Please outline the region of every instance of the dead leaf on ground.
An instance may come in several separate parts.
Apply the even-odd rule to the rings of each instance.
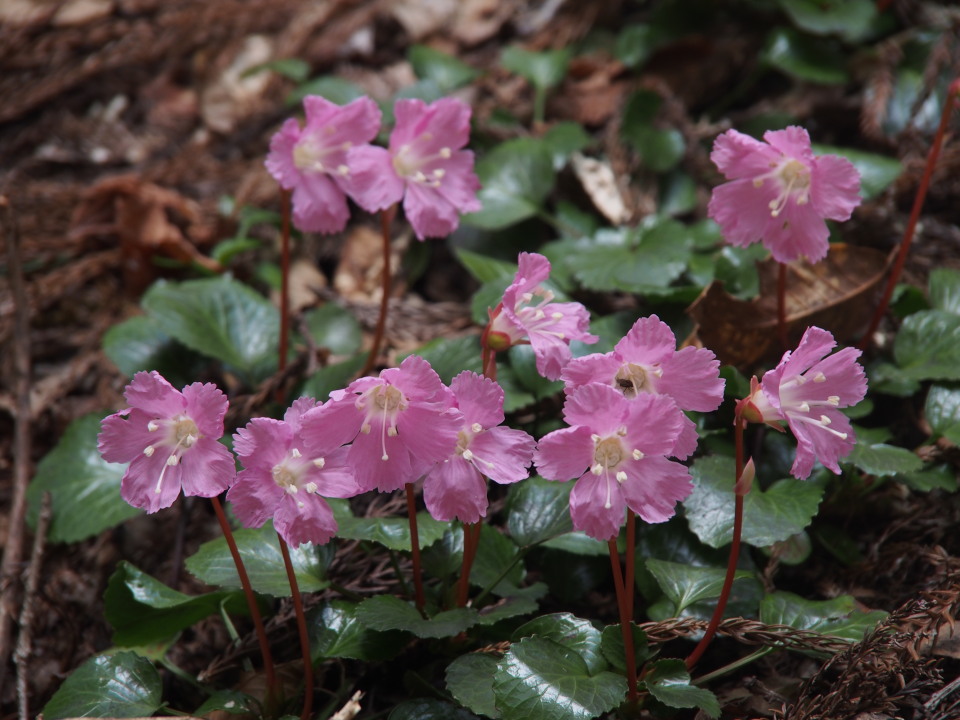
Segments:
[[[264,95],[272,79],[272,73],[263,71],[247,74],[250,69],[270,61],[273,54],[273,41],[265,35],[249,35],[235,49],[227,64],[208,87],[203,90],[201,98],[201,114],[207,126],[213,130],[225,134],[232,132],[245,119],[258,110],[265,101]]]
[[[222,268],[219,263],[201,253],[194,243],[209,240],[213,231],[203,224],[199,208],[195,202],[173,191],[144,181],[133,175],[124,175],[105,179],[91,189],[74,211],[71,222],[71,234],[76,237],[105,234],[114,234],[119,238],[123,260],[122,264],[125,286],[130,293],[138,293],[145,289],[156,276],[156,268],[152,262],[153,256],[163,256],[186,263],[194,262],[213,272],[220,272]],[[185,231],[171,220],[171,213],[182,218],[186,227]]]
[[[826,258],[819,263],[797,262],[788,265],[786,303],[789,345],[795,346],[808,326],[817,326],[832,332],[839,343],[849,343],[864,331],[876,306],[878,287],[885,276],[891,257],[877,249],[838,243],[832,245]],[[776,360],[783,352],[777,333],[777,289],[778,263],[771,258],[758,263],[760,295],[748,301],[738,299],[725,292],[721,282],[713,281],[686,311],[697,323],[694,333],[695,339],[714,352],[722,363],[749,369],[764,360]]]
[[[571,60],[567,78],[560,92],[551,101],[551,107],[558,115],[570,118],[584,125],[593,126],[601,125],[611,119],[622,107],[630,84],[625,80],[616,78],[623,74],[625,68],[621,62],[600,56],[583,56]]]
[[[491,38],[498,33],[507,20],[516,14],[516,3],[512,1],[498,0],[463,0],[460,4],[457,15],[453,23],[452,34],[455,39],[468,47],[477,45]]]
[[[613,224],[618,226],[624,223],[629,219],[631,214],[624,201],[617,178],[610,164],[606,162],[584,156],[580,153],[574,153],[571,159],[573,168],[585,191],[597,209]]]
[[[350,230],[340,256],[340,261],[334,273],[333,286],[339,295],[348,301],[373,304],[379,302],[382,295],[383,241],[380,232],[366,225],[357,225]],[[391,241],[390,264],[395,271],[409,242],[409,234]],[[396,295],[398,289],[394,281],[391,295]]]

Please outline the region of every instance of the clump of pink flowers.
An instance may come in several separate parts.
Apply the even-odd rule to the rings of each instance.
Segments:
[[[456,518],[465,523],[475,523],[485,516],[488,504],[485,476],[500,484],[515,483],[528,477],[535,443],[531,436],[520,430],[502,427],[504,390],[494,381],[466,370],[454,378],[450,387],[462,418],[456,445],[448,456],[427,472],[423,488],[424,500],[431,515],[437,520],[448,521]]]
[[[224,432],[224,418],[228,405],[227,397],[213,384],[192,383],[179,392],[157,372],[138,372],[124,391],[129,407],[103,419],[97,447],[106,462],[129,463],[121,482],[121,495],[127,503],[151,513],[173,505],[182,490],[188,496],[214,497],[228,488],[236,474],[233,457],[227,448],[218,442]]]
[[[836,344],[831,332],[811,326],[804,334],[796,350],[786,352],[777,367],[764,374],[761,383],[753,378],[751,395],[740,402],[738,412],[745,420],[766,423],[779,430],[785,420],[798,442],[797,454],[790,472],[800,480],[809,477],[816,459],[834,473],[840,474],[838,461],[850,453],[856,441],[850,422],[839,409],[856,405],[866,395],[867,385],[864,370],[857,360],[861,353],[855,348],[848,347],[830,355]]]
[[[405,213],[418,238],[447,236],[458,226],[460,214],[482,209],[476,196],[480,183],[475,173],[473,152],[463,149],[469,139],[471,108],[458,99],[444,98],[428,105],[419,100],[401,99],[395,105],[396,122],[387,150],[370,144],[380,129],[381,111],[371,99],[363,97],[341,107],[319,96],[308,96],[304,101],[306,121],[303,127],[294,119],[288,119],[271,141],[266,167],[284,189],[293,191],[294,224],[303,231],[329,233],[342,231],[349,217],[348,196],[369,212],[384,210],[402,200]]]
[[[858,172],[848,160],[834,155],[814,156],[809,135],[802,127],[792,126],[782,130],[765,132],[763,142],[735,130],[728,130],[716,139],[710,158],[730,181],[715,188],[708,206],[708,215],[720,225],[724,238],[733,245],[744,247],[761,241],[770,251],[777,262],[786,263],[804,256],[815,263],[827,255],[829,232],[825,220],[846,221],[860,201],[860,180]]]
[[[535,354],[537,371],[549,380],[557,380],[572,356],[569,345],[572,340],[578,340],[588,344],[597,342],[598,337],[589,332],[589,313],[582,304],[574,302],[554,303],[554,293],[543,285],[549,276],[551,266],[547,258],[536,253],[519,253],[517,274],[504,293],[502,301],[492,313],[483,337],[484,346],[498,353],[520,343],[530,343]]]

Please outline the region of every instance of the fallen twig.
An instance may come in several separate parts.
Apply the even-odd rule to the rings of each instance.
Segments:
[[[19,622],[18,641],[14,656],[17,667],[17,690],[19,714],[20,718],[25,719],[30,717],[28,684],[29,670],[29,662],[32,651],[32,635],[31,631],[36,603],[35,598],[39,581],[46,537],[51,517],[51,498],[49,492],[44,492],[25,584],[24,597]]]

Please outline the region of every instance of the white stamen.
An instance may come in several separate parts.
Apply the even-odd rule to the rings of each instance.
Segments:
[[[621,437],[625,437],[627,433],[627,429],[625,426],[621,426],[617,429],[616,434]]]
[[[321,457],[313,459],[312,464],[319,469],[322,469],[325,465],[325,458]]]
[[[348,166],[344,164],[338,165],[337,172],[342,176],[348,176],[350,171]]]
[[[387,433],[386,433],[388,437],[394,437],[398,435],[398,431],[396,427],[394,426],[389,426],[391,427],[387,428]]]
[[[644,459],[645,455],[642,451],[638,449],[634,449],[632,452],[632,456],[635,460],[639,460]]]
[[[829,417],[825,415],[821,415],[820,417],[820,421],[822,425],[826,426],[830,425],[832,421]]]
[[[448,147],[444,147],[440,149],[439,154],[441,158],[448,159],[452,156],[452,150]]]
[[[813,378],[813,382],[818,383],[824,382],[827,378],[823,372],[818,372]]]
[[[438,180],[443,178],[445,175],[445,170],[441,168],[438,168],[433,171],[433,174]]]
[[[159,425],[153,420],[152,420],[147,423],[147,428],[149,432],[154,432],[158,430],[159,429]]]
[[[810,410],[810,405],[806,402],[801,402],[798,406],[798,410],[802,412],[809,412]]]
[[[166,461],[166,465],[171,466],[176,466],[179,462],[179,457],[175,454],[170,455]]]
[[[466,461],[471,461],[474,457],[474,455],[472,451],[468,449],[467,449],[463,451],[462,456]]]
[[[594,465],[590,468],[591,473],[596,474],[594,475],[599,475],[603,473],[604,469],[603,465],[598,463]]]
[[[618,482],[622,483],[627,480],[627,474],[623,471],[618,471],[615,476]]]
[[[302,508],[305,506],[303,502],[301,501],[297,501],[298,508]]]
[[[554,320],[558,321],[562,319],[564,317],[563,313],[559,312],[555,312],[551,314],[551,318]]]
[[[483,428],[481,424],[477,423],[473,423],[470,428],[473,433],[475,434],[479,433],[483,431]]]
[[[143,454],[148,457],[152,457],[155,451],[155,447],[151,445],[152,446],[148,446],[143,450]]]
[[[833,406],[839,406],[840,401],[840,397],[835,395],[827,397],[827,403]]]
[[[304,490],[309,493],[316,493],[318,489],[317,483],[313,482],[309,482],[304,486]]]
[[[292,458],[299,458],[302,456],[300,451],[297,448],[293,448],[290,453]]]

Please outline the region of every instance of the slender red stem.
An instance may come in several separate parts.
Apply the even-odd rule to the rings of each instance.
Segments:
[[[390,246],[392,221],[396,212],[396,204],[381,212],[380,216],[382,237],[383,241],[382,248],[383,253],[382,260],[383,267],[382,274],[382,294],[378,319],[370,352],[366,362],[360,373],[361,377],[369,374],[375,366],[383,340],[388,312],[391,289],[391,259]]]
[[[778,334],[783,350],[789,349],[787,327],[786,300],[787,265],[783,263],[778,263],[777,313],[777,324]]]
[[[411,543],[411,551],[415,590],[415,598],[417,609],[422,613],[424,612],[425,602],[421,571],[419,539],[416,512],[416,502],[413,482],[405,484]]]
[[[626,539],[625,576],[624,583],[626,602],[626,607],[628,611],[630,621],[632,621],[634,616],[635,572],[636,521],[635,513],[628,506],[627,513]]]
[[[313,665],[305,616],[301,595],[287,544],[278,532],[278,539],[292,596],[297,622],[302,655],[304,666],[304,690],[305,694],[301,720],[309,720],[312,708],[314,689]]]
[[[482,524],[478,522],[463,525],[464,543],[463,560],[461,574],[458,584],[457,603],[458,607],[465,607],[469,593],[469,578],[478,549]]]
[[[744,500],[744,495],[738,492],[735,495],[735,506],[733,534],[725,579],[714,612],[703,637],[693,651],[686,659],[685,664],[688,669],[692,668],[700,659],[715,635],[723,616],[724,611],[731,592],[739,557],[743,522]],[[738,415],[735,419],[736,457],[736,480],[739,480],[743,472],[744,464],[743,435],[745,421]]]
[[[620,623],[624,645],[628,688],[628,701],[634,704],[638,699],[636,661],[633,640],[632,623],[628,609],[623,577],[620,565],[619,554],[615,539],[609,539],[608,545],[620,619]]]
[[[219,523],[236,566],[241,585],[251,614],[263,659],[267,690],[266,704],[271,707],[278,694],[278,685],[271,652],[257,602],[245,568],[228,521],[218,497],[214,496],[211,500]]]
[[[925,199],[941,149],[948,122],[957,96],[960,92],[960,79],[955,79],[949,87],[938,128],[928,155],[925,170],[918,187],[911,213],[900,245],[900,249],[882,298],[874,314],[868,329],[859,342],[859,348],[865,351],[871,345],[873,337],[887,309],[895,287],[902,273]]]

